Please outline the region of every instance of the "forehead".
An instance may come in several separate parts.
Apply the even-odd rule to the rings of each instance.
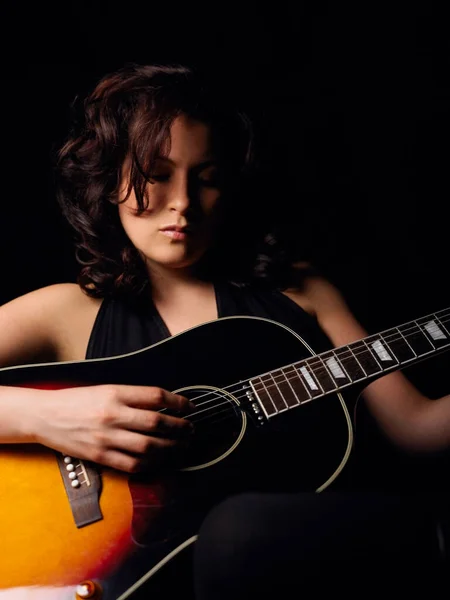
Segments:
[[[215,153],[213,145],[213,139],[211,127],[205,123],[186,116],[179,116],[173,122],[170,129],[170,145],[169,150],[166,156],[175,162],[200,162],[213,157]]]

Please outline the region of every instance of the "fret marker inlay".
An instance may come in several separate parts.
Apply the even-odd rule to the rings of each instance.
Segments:
[[[424,326],[427,331],[433,340],[444,339],[447,337],[443,332],[438,326],[434,320],[433,320],[429,322]]]
[[[374,350],[380,359],[380,360],[385,361],[392,361],[391,357],[379,339],[372,344],[371,345]]]
[[[301,367],[300,370],[301,372],[305,378],[308,384],[312,390],[317,390],[319,389],[315,382],[311,376],[306,368],[307,367]]]
[[[334,357],[327,359],[326,362],[327,366],[329,367],[330,371],[334,378],[346,378],[345,374]]]

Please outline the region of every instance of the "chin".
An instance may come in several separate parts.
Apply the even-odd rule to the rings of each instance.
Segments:
[[[154,265],[165,268],[170,269],[182,269],[190,267],[198,263],[204,253],[200,253],[199,255],[186,257],[187,256],[180,256],[176,257],[172,256],[154,256],[145,255],[147,261],[150,265]]]

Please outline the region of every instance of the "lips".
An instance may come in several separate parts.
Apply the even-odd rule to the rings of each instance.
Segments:
[[[189,231],[189,229],[187,225],[182,226],[176,225],[169,225],[161,228],[160,231],[164,232],[167,231],[172,231],[180,233],[185,233]]]
[[[169,225],[160,229],[160,232],[165,236],[177,241],[184,241],[187,237],[187,236],[190,231],[190,229],[186,226],[173,225]]]

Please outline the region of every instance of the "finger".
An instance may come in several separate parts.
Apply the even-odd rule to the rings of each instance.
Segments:
[[[123,471],[129,473],[135,473],[141,471],[146,466],[145,460],[140,456],[135,456],[116,450],[108,450],[102,457],[100,464],[116,470]]]
[[[182,412],[189,412],[196,407],[184,396],[170,392],[161,388],[148,386],[140,386],[118,385],[115,390],[120,394],[121,401],[128,406],[138,408],[157,409],[168,408]]]
[[[149,436],[151,435],[143,435],[139,433],[127,431],[116,431],[111,438],[111,449],[115,451],[123,451],[131,455],[142,456],[152,455],[156,451],[163,451],[173,447],[176,445],[176,441],[171,439]]]
[[[157,434],[174,438],[184,437],[192,433],[194,428],[192,424],[188,419],[172,416],[158,411],[127,407],[122,408],[118,422],[116,420],[116,425],[130,431],[142,432],[149,434]]]

